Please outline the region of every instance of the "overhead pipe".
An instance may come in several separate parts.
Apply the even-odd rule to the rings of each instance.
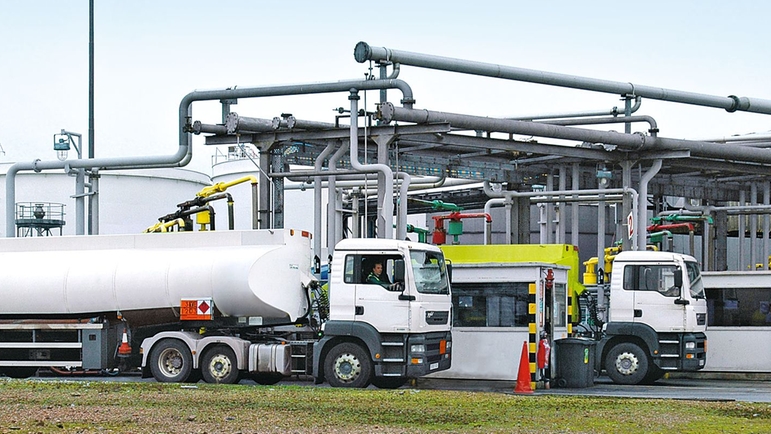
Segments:
[[[625,114],[625,110],[621,111],[615,106],[609,110],[605,110],[577,112],[558,113],[538,115],[532,116],[504,117],[505,119],[526,121],[547,120],[573,118],[603,116],[609,115],[615,117],[621,114],[628,116],[637,111],[641,105],[641,96],[635,96],[635,104],[629,108],[629,114]],[[549,124],[554,122],[545,122]]]
[[[715,143],[647,136],[639,133],[632,134],[576,128],[543,123],[519,121],[417,109],[398,108],[391,103],[383,103],[378,107],[377,118],[386,122],[396,121],[411,122],[419,124],[440,123],[450,123],[453,128],[467,129],[563,139],[594,143],[612,144],[632,151],[651,150],[688,150],[694,156],[726,159],[760,163],[771,163],[771,150],[746,147],[728,147]]]
[[[645,115],[640,115],[636,116],[616,117],[587,118],[583,119],[572,119],[550,120],[544,123],[564,126],[587,125],[622,123],[647,122],[649,124],[649,128],[648,132],[654,137],[658,134],[659,131],[657,123],[653,117]]]
[[[379,47],[373,47],[364,42],[358,42],[354,50],[354,57],[357,62],[362,63],[368,60],[378,61],[385,60],[411,66],[534,83],[621,95],[632,95],[659,100],[725,109],[729,112],[742,111],[767,114],[771,114],[771,100],[743,97],[732,95],[726,97],[714,96],[635,84],[628,82],[618,82],[500,65],[410,52]]]

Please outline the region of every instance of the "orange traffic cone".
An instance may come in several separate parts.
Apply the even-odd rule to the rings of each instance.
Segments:
[[[524,341],[521,355],[516,386],[513,393],[522,394],[534,394],[533,390],[531,386],[531,376],[529,366],[529,355],[527,349],[527,342]]]
[[[127,329],[125,326],[122,336],[122,341],[118,349],[118,355],[121,357],[126,357],[130,356],[132,351],[131,347],[128,342]]]

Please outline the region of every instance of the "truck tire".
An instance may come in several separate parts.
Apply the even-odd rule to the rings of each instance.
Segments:
[[[239,380],[239,373],[236,356],[230,347],[223,345],[216,345],[205,352],[201,362],[201,371],[204,381],[208,383],[234,384]]]
[[[397,389],[402,386],[408,381],[408,377],[373,377],[372,384],[377,387],[383,389]]]
[[[331,387],[365,388],[370,384],[372,375],[372,363],[367,353],[359,346],[353,343],[342,343],[333,347],[328,354],[324,362],[324,374]]]
[[[150,366],[151,372],[156,381],[165,383],[176,382],[185,382],[190,375],[192,368],[192,356],[187,345],[180,341],[175,339],[163,339],[156,344],[153,348],[150,355]]]
[[[38,369],[37,367],[5,367],[2,371],[6,376],[10,378],[23,379],[31,377],[37,373]]]
[[[279,373],[254,373],[249,376],[256,382],[261,385],[273,385],[279,383],[284,377],[284,375]]]
[[[608,375],[613,381],[618,384],[633,385],[640,384],[648,374],[650,364],[646,353],[638,345],[631,343],[622,343],[613,347],[608,353],[605,362],[605,368]]]
[[[653,364],[649,364],[649,368],[648,372],[645,377],[642,381],[642,384],[652,384],[664,376],[666,372],[657,366]]]

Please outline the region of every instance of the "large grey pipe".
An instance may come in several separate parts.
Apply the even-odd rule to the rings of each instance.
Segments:
[[[634,84],[629,82],[620,82],[582,77],[473,61],[388,49],[384,47],[373,47],[364,42],[360,42],[355,46],[354,55],[357,62],[362,63],[368,60],[377,61],[384,60],[400,64],[439,70],[520,81],[621,95],[634,95],[659,100],[725,109],[727,112],[742,111],[771,114],[771,100],[733,96],[722,97]]]
[[[635,233],[637,237],[637,245],[640,250],[645,250],[647,243],[647,201],[648,187],[649,183],[662,167],[662,159],[655,159],[651,166],[642,176],[639,183],[639,194],[638,199],[639,203],[636,216],[636,224]]]
[[[628,134],[611,131],[601,131],[541,123],[492,118],[419,109],[409,109],[397,107],[390,103],[383,103],[378,107],[377,118],[386,122],[396,121],[411,122],[420,124],[435,123],[450,123],[453,128],[480,130],[573,140],[592,143],[613,144],[628,150],[689,150],[693,156],[727,159],[771,164],[771,150],[741,146],[731,147],[711,142],[704,142],[648,136],[641,134]]]

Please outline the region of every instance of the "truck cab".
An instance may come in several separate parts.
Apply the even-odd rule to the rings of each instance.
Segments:
[[[324,327],[324,337],[314,345],[316,381],[325,379],[335,386],[363,387],[371,381],[379,387],[399,387],[408,379],[449,368],[451,361],[451,299],[448,273],[442,252],[434,246],[399,240],[350,239],[341,241],[336,247],[332,261],[329,286],[330,316]],[[373,279],[373,270],[378,263],[383,273]]]
[[[609,376],[617,383],[632,384],[651,382],[659,378],[667,371],[695,371],[703,368],[706,361],[706,346],[707,306],[699,266],[693,257],[676,253],[644,251],[620,252],[614,259],[610,282],[610,302],[608,308],[608,318],[603,327],[603,337],[600,341],[598,363],[602,363]]]

